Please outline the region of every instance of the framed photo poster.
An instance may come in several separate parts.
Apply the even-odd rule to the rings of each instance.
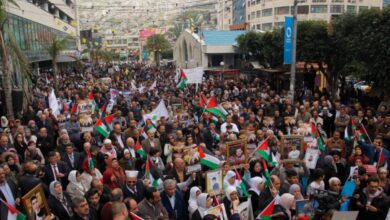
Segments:
[[[244,164],[248,162],[248,158],[247,145],[246,139],[242,139],[240,140],[228,142],[226,144],[226,153],[227,163],[232,167],[239,165]]]
[[[27,219],[32,220],[39,220],[43,219],[47,216],[50,215],[49,207],[47,203],[45,195],[41,184],[40,184],[34,188],[25,195],[22,198],[22,203],[26,212]]]
[[[206,172],[206,189],[207,193],[213,192],[216,195],[220,194],[222,189],[223,189],[223,174],[221,169],[217,169],[219,170],[213,170]]]
[[[304,150],[303,152],[304,142],[304,136],[294,135],[286,135],[281,138],[281,160],[295,160],[299,161],[303,160],[304,156]]]

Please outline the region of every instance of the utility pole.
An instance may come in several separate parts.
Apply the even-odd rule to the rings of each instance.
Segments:
[[[297,16],[298,4],[298,0],[294,0],[294,5],[293,22],[293,35],[292,44],[293,42],[292,49],[292,57],[291,61],[290,78],[290,92],[289,92],[291,97],[292,103],[294,103],[295,89],[296,69],[296,52],[297,32]]]

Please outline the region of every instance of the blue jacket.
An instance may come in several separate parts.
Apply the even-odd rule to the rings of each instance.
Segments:
[[[162,191],[161,194],[161,201],[167,212],[168,212],[169,216],[170,219],[185,220],[189,219],[188,218],[188,211],[187,213],[188,206],[185,202],[183,198],[183,196],[180,190],[176,189],[175,194],[175,207],[173,208],[165,191]]]
[[[379,153],[376,152],[375,147],[371,144],[367,144],[361,141],[358,142],[358,143],[362,148],[365,154],[369,157],[371,165],[372,164],[375,162],[378,162],[379,158]],[[387,165],[387,168],[390,169],[390,152],[386,149],[382,147],[382,150],[384,154]]]

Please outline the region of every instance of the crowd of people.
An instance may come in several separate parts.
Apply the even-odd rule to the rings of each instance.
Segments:
[[[240,204],[250,201],[253,217],[262,216],[272,203],[272,212],[268,215],[273,219],[331,219],[334,212],[339,210],[346,204],[346,210],[359,211],[358,219],[385,219],[388,211],[390,187],[389,171],[390,165],[390,100],[388,94],[383,95],[375,105],[357,97],[354,102],[335,99],[325,90],[308,90],[292,103],[286,91],[275,91],[271,81],[255,76],[237,76],[225,79],[206,75],[201,85],[188,85],[183,89],[177,89],[176,69],[135,63],[107,76],[112,80],[107,83],[87,69],[84,73],[67,72],[60,76],[59,91],[55,91],[59,103],[70,103],[65,107],[61,104],[61,112],[68,119],[61,123],[54,115],[48,101],[52,88],[52,77],[43,74],[36,79],[32,102],[26,111],[19,114],[15,120],[1,116],[0,145],[0,220],[7,220],[7,203],[24,213],[30,214],[26,207],[22,206],[22,198],[39,184],[43,189],[51,215],[41,212],[32,201],[32,219],[138,219],[176,219],[181,220],[218,219],[206,211],[223,204],[227,219],[233,220],[246,219],[239,210]],[[120,91],[109,114],[114,114],[109,135],[105,137],[96,130],[82,132],[78,114],[70,110],[75,103],[86,99],[92,91],[94,101],[100,109],[106,107],[110,100],[110,88]],[[199,162],[184,152],[197,146],[207,154],[219,159],[223,178],[223,186],[216,192],[207,191],[206,174],[211,168],[202,164],[200,172],[187,172],[189,166]],[[283,159],[283,138],[292,135],[308,136],[304,125],[314,125],[320,137],[316,145],[304,144],[303,150],[294,145]],[[158,118],[153,125],[154,129],[148,129],[143,116],[155,109],[162,99],[167,107],[169,117]],[[320,148],[319,142],[323,142],[325,149],[319,150],[318,160],[314,167],[308,167],[300,153],[304,154],[307,148]],[[228,114],[225,118],[205,110],[201,103],[212,98],[222,105]],[[241,148],[233,152],[240,160],[233,165],[227,143],[240,140],[246,143],[246,159]],[[266,142],[269,159],[256,152],[256,147]],[[343,186],[353,183],[353,195],[347,196],[342,194]],[[307,201],[304,213],[298,211],[297,201]],[[96,110],[92,116],[94,125],[102,116]]]

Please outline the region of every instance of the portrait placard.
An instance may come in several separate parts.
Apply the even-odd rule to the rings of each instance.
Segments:
[[[304,160],[307,168],[311,169],[315,169],[316,167],[319,156],[319,150],[315,149],[307,149],[306,151]]]
[[[214,170],[206,172],[206,189],[207,193],[211,193],[212,192],[216,195],[220,194],[222,189],[223,189],[223,173],[221,169],[217,169],[219,170]]]
[[[203,214],[208,215],[206,214],[211,214],[217,217],[217,219],[222,220],[228,220],[226,213],[226,212],[224,204],[221,204],[217,206],[211,208],[204,212],[206,213]]]
[[[200,163],[196,163],[198,164],[191,165],[186,167],[186,174],[190,174],[195,173],[201,171],[202,168]]]
[[[47,216],[50,215],[49,207],[47,203],[43,188],[41,184],[39,184],[39,185],[35,187],[22,197],[22,203],[26,212],[27,219],[32,220],[39,219],[43,219]]]
[[[248,156],[247,143],[245,139],[242,139],[240,140],[228,142],[226,144],[226,152],[227,164],[233,167],[237,165],[246,164],[248,160]]]
[[[295,135],[286,135],[281,138],[281,160],[285,160],[287,159],[301,161],[304,157],[304,153],[303,149],[304,143],[304,138],[303,136]]]

